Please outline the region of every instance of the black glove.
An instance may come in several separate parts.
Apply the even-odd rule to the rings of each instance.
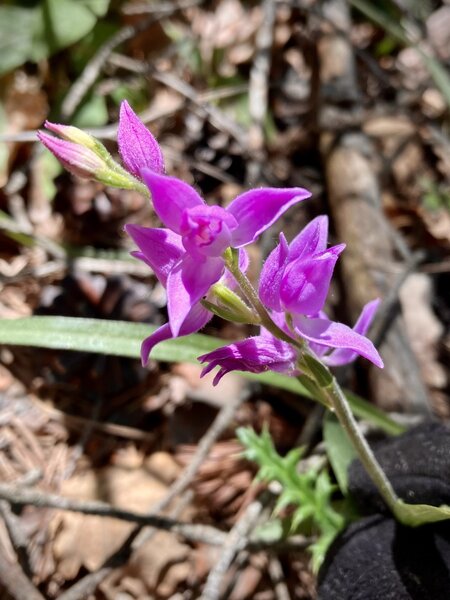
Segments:
[[[362,509],[379,513],[354,523],[336,539],[330,550],[319,574],[319,600],[450,600],[450,520],[415,528],[404,527],[391,518],[378,492],[359,462],[354,460],[349,470],[349,488]],[[450,504],[450,430],[439,423],[426,423],[409,431],[401,436],[382,441],[374,447],[374,452],[399,496],[409,503]]]

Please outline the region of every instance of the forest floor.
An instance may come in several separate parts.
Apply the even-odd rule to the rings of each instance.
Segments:
[[[384,300],[372,333],[387,365],[379,374],[360,361],[340,375],[345,386],[408,423],[433,416],[446,421],[450,416],[449,376],[450,336],[450,123],[449,118],[450,6],[447,2],[289,1],[190,0],[177,3],[113,2],[80,39],[52,47],[33,61],[32,53],[7,65],[9,47],[0,61],[0,319],[52,314],[162,324],[166,318],[164,291],[149,269],[128,257],[132,244],[123,231],[124,223],[157,224],[150,202],[135,192],[114,190],[67,174],[37,142],[34,134],[46,119],[90,128],[116,153],[115,137],[120,101],[126,98],[162,144],[167,172],[195,185],[208,201],[225,204],[251,186],[306,187],[314,196],[290,212],[277,227],[291,239],[314,215],[329,214],[333,241],[347,244],[327,309],[338,319],[351,324],[364,303],[378,296]],[[230,373],[216,388],[209,377],[199,380],[200,365],[151,361],[147,369],[136,359],[77,352],[4,345],[0,350],[0,498],[0,540],[0,582],[6,598],[79,600],[84,597],[105,600],[181,599],[198,598],[207,581],[216,598],[268,600],[315,599],[316,582],[306,547],[265,548],[250,546],[256,513],[269,516],[273,507],[260,484],[252,485],[257,467],[242,457],[236,427],[268,428],[281,455],[301,444],[312,454],[321,452],[323,411],[310,400]],[[251,329],[213,319],[204,332],[232,341],[248,334]],[[277,239],[273,229],[251,248],[253,263],[260,266]],[[146,513],[163,517],[144,528],[135,517]],[[30,493],[28,501],[13,502],[16,491]],[[69,498],[78,505],[66,511],[60,498]],[[0,32],[16,24],[1,19]]]

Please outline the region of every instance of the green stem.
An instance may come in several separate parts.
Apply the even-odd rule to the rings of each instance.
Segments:
[[[399,500],[392,486],[366,440],[360,431],[344,394],[334,376],[332,376],[332,382],[326,387],[321,387],[320,390],[329,405],[331,404],[339,421],[344,429],[358,454],[360,460],[373,482],[376,486],[387,505],[393,513],[401,519],[401,515],[398,514]]]
[[[258,314],[262,325],[276,337],[294,346],[302,351],[300,362],[305,374],[310,377],[323,404],[335,413],[341,425],[348,435],[364,467],[389,508],[400,522],[409,525],[414,522],[408,512],[408,505],[398,498],[392,486],[366,440],[359,429],[348,402],[336,379],[327,366],[310,354],[302,341],[293,339],[274,323],[265,307],[261,302],[257,293],[250,281],[239,268],[237,254],[231,249],[225,253],[227,267],[235,278],[241,289],[251,305]]]
[[[240,269],[234,256],[230,257],[227,253],[225,256],[227,267],[236,280],[250,304],[259,316],[262,326],[279,339],[297,347],[297,349],[303,350],[303,346],[299,340],[295,340],[284,332],[271,318],[268,312],[260,300],[257,292],[248,278]]]

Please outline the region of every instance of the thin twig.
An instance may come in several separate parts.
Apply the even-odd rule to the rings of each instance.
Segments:
[[[140,527],[136,527],[117,551],[107,559],[101,567],[96,571],[85,576],[60,596],[59,600],[81,600],[94,593],[97,588],[107,576],[126,562],[135,548]],[[177,518],[184,507],[186,502],[190,502],[191,496],[188,492],[179,504],[169,515],[172,518]]]
[[[374,323],[371,329],[371,338],[375,346],[379,346],[382,342],[385,334],[392,322],[396,317],[398,313],[399,293],[402,286],[411,273],[415,271],[420,263],[424,260],[425,256],[424,251],[420,250],[413,253],[410,257],[404,264],[401,272],[384,298],[375,318]]]
[[[244,93],[248,90],[248,84],[242,84],[220,88],[213,90],[206,90],[197,94],[197,100],[200,105],[218,100],[235,96]],[[172,115],[184,106],[184,100],[181,100],[179,105],[166,107],[152,108],[145,110],[139,114],[140,120],[146,125],[158,120]],[[108,60],[111,64],[133,70],[139,69],[139,72],[150,73],[154,73],[154,67],[144,65],[139,61],[117,54],[113,53]],[[0,143],[29,143],[38,141],[36,135],[39,130],[36,129],[14,133],[4,133],[0,134]],[[81,129],[91,135],[101,140],[116,140],[118,127],[118,122],[101,127]],[[24,174],[24,186],[26,182],[26,178]],[[273,83],[271,87],[276,87]],[[8,186],[12,179],[11,176]]]
[[[216,564],[210,572],[200,600],[218,600],[221,596],[221,590],[224,577],[237,553],[245,547],[250,533],[256,524],[260,516],[263,509],[263,504],[258,500],[251,503],[229,533],[224,542],[221,554]]]
[[[174,4],[168,3],[161,7],[159,13],[151,15],[134,25],[129,25],[122,28],[103,44],[88,63],[78,79],[74,83],[64,99],[61,109],[61,113],[64,120],[69,119],[74,113],[88,91],[95,82],[103,66],[111,53],[115,48],[144,31],[158,21],[171,15],[177,11],[198,4],[200,0],[190,0],[187,2]]]
[[[25,505],[32,505],[38,507],[52,508],[91,515],[106,516],[138,524],[142,526],[150,526],[167,531],[171,531],[180,535],[191,542],[201,542],[219,546],[224,540],[224,534],[217,529],[204,525],[193,525],[162,516],[141,514],[115,507],[105,502],[88,500],[76,500],[41,491],[36,489],[21,488],[8,484],[0,483],[0,497],[12,504]]]
[[[234,138],[240,145],[242,149],[247,149],[247,136],[245,130],[224,114],[221,110],[209,103],[202,101],[201,97],[193,87],[184,81],[172,74],[166,73],[154,73],[153,78],[157,81],[176,91],[190,101],[197,109],[200,113],[207,116],[213,125],[222,131],[224,131]]]
[[[0,513],[3,519],[12,544],[17,555],[17,559],[26,576],[31,578],[32,574],[27,550],[28,542],[27,538],[23,529],[19,518],[12,512],[10,504],[3,499],[0,503]]]
[[[169,506],[173,500],[183,492],[190,485],[213,445],[227,428],[232,420],[239,406],[242,402],[244,398],[241,396],[230,402],[224,404],[211,425],[199,442],[197,446],[196,451],[191,461],[177,479],[170,487],[165,497],[159,502],[152,507],[152,512],[159,513]],[[152,533],[147,531],[140,536],[140,542],[144,543]]]
[[[16,562],[10,562],[6,557],[4,552],[0,549],[0,581],[7,590],[10,595],[16,600],[45,600],[44,598],[30,580],[25,574],[20,565]]]

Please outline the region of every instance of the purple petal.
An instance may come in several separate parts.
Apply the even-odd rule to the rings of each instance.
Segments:
[[[148,228],[132,224],[127,224],[124,228],[139,248],[143,256],[144,261],[151,267],[157,277],[164,287],[166,287],[167,279],[169,273],[174,266],[185,252],[182,244],[181,237],[167,229],[157,228]],[[137,258],[143,258],[138,255]]]
[[[290,345],[274,338],[269,339],[261,336],[256,336],[215,350],[199,357],[199,361],[203,363],[209,363],[203,370],[201,376],[205,375],[217,366],[221,367],[213,380],[215,386],[225,374],[233,370],[238,370],[259,373],[269,370],[286,373],[292,373],[295,369],[296,354]]]
[[[232,247],[239,247],[250,243],[255,240],[258,236],[275,222],[288,208],[302,200],[310,197],[311,193],[302,188],[261,188],[248,191],[240,195],[227,207],[227,211],[235,217],[239,225],[232,235]]]
[[[350,350],[366,358],[378,367],[382,368],[383,364],[382,360],[374,346],[370,340],[356,332],[349,327],[343,324],[334,322],[327,319],[315,318],[309,318],[300,316],[294,318],[295,325],[301,336],[310,341],[326,347],[344,349]]]
[[[148,169],[143,169],[141,173],[143,178],[151,193],[155,211],[165,226],[180,234],[183,214],[184,210],[198,206],[204,205],[204,202],[195,189],[186,183],[179,179],[158,174]]]
[[[380,299],[376,299],[365,305],[353,329],[353,331],[363,336],[366,334],[371,324],[380,303]],[[347,349],[336,349],[323,359],[330,366],[339,366],[353,362],[357,357],[357,353]]]
[[[136,177],[140,178],[142,168],[146,167],[158,173],[164,173],[164,162],[160,146],[154,137],[130,107],[127,101],[123,101],[120,108],[120,115],[117,139],[120,153],[125,167],[128,171]]]
[[[179,333],[182,325],[188,314],[194,305],[200,301],[202,297],[206,295],[210,287],[220,279],[224,268],[224,260],[221,258],[205,258],[202,263],[199,259],[189,256],[185,256],[171,271],[167,280],[167,288],[169,320],[173,336],[176,337]]]
[[[207,322],[214,316],[206,309],[202,305],[198,303],[191,310],[184,321],[180,329],[179,336],[184,336],[198,331],[205,326]],[[163,341],[174,338],[169,323],[166,323],[155,331],[155,332],[143,341],[141,348],[141,360],[144,367],[149,361],[149,356],[155,345]]]
[[[141,347],[141,361],[143,366],[147,365],[149,358],[149,356],[155,345],[161,342],[173,338],[169,323],[166,323],[158,329],[152,334],[143,341]]]
[[[284,271],[280,288],[280,298],[285,309],[293,313],[307,315],[313,315],[322,309],[325,302],[334,268],[339,255],[346,246],[343,244],[329,249],[323,253],[310,257],[301,258],[289,263]]]
[[[280,242],[276,247],[269,255],[264,264],[260,274],[259,293],[260,298],[265,306],[276,311],[281,311],[280,294],[280,288],[286,261],[289,251],[287,242],[283,233],[279,235]]]
[[[323,252],[327,249],[328,229],[328,216],[322,215],[312,220],[292,241],[289,246],[289,260],[292,261],[296,259],[314,255]]]

